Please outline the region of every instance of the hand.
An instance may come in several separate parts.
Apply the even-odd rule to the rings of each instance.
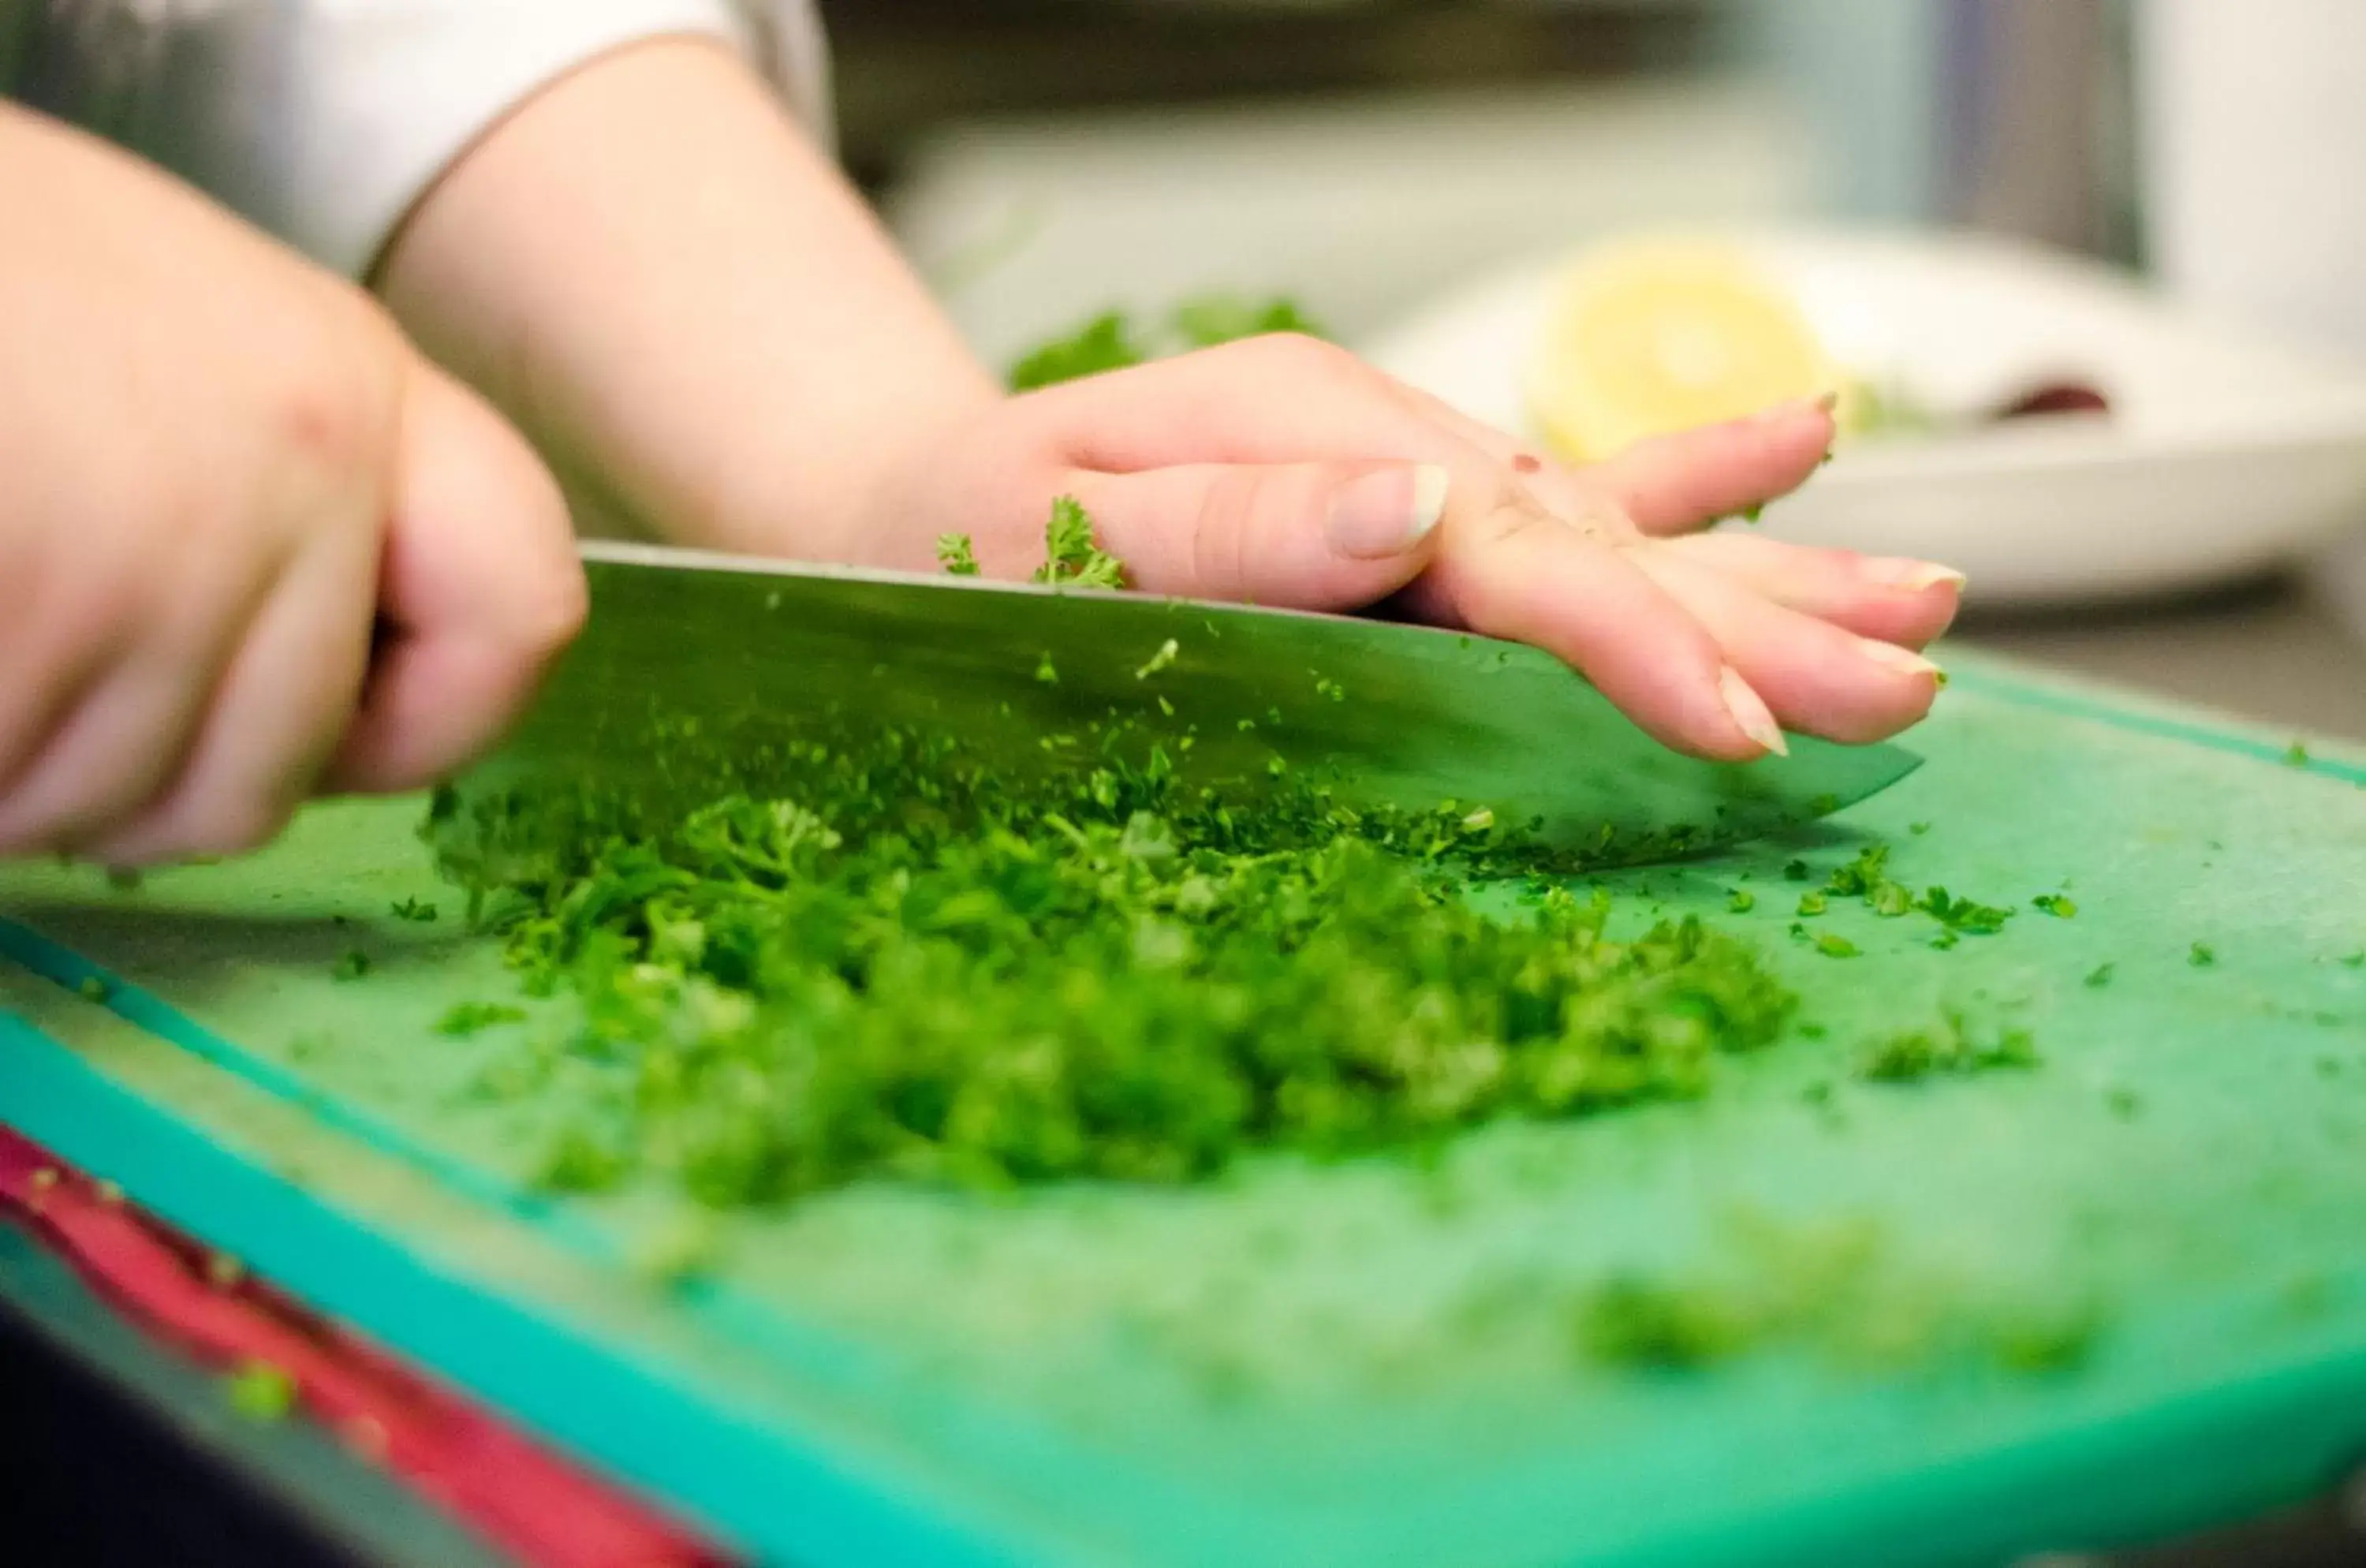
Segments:
[[[1862,560],[1736,534],[1686,538],[1718,515],[1791,490],[1815,469],[1833,434],[1816,408],[1657,444],[1583,474],[1563,469],[1320,343],[1286,337],[1252,341],[1008,400],[968,354],[851,190],[737,61],[703,44],[661,41],[615,52],[524,104],[445,175],[390,248],[379,286],[417,338],[490,394],[565,464],[588,505],[675,542],[722,549],[932,570],[939,533],[971,533],[988,571],[1021,576],[1038,561],[1052,499],[1076,493],[1144,589],[1341,611],[1398,596],[1430,619],[1543,645],[1580,669],[1669,744],[1708,756],[1743,759],[1782,745],[1778,725],[1852,741],[1894,734],[1927,712],[1938,678],[1913,652],[1953,619],[1959,578],[1922,562]]]
[[[987,575],[1022,576],[1042,559],[1043,522],[1055,494],[1075,494],[1143,591],[1328,611],[1353,610],[1399,595],[1424,619],[1541,646],[1565,659],[1666,744],[1706,757],[1741,760],[1785,749],[1780,727],[1853,743],[1881,739],[1922,718],[1936,694],[1938,671],[1916,652],[1954,619],[1962,577],[1937,565],[1791,546],[1745,533],[1700,533],[1719,517],[1792,491],[1818,468],[1834,435],[1829,411],[1810,403],[1648,444],[1587,470],[1567,468],[1319,341],[1276,335],[1067,384],[1001,403],[907,456],[875,501],[856,551],[876,564],[928,570],[939,532],[969,533]]]
[[[0,186],[10,194],[0,274],[11,325],[0,337],[0,577],[9,597],[0,644],[0,853],[62,851],[123,864],[245,849],[269,837],[317,786],[397,790],[430,782],[494,737],[581,617],[583,591],[557,490],[524,444],[470,395],[418,358],[366,296],[287,254],[144,165],[35,117],[0,106]]]

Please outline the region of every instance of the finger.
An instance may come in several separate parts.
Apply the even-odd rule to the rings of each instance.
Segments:
[[[1638,567],[1691,615],[1786,728],[1842,742],[1865,743],[1887,738],[1926,716],[1938,690],[1938,669],[1911,651],[1863,637],[1767,601],[1749,587],[1719,572],[1653,545],[1631,552]]]
[[[1963,574],[1934,563],[1900,558],[1864,557],[1853,552],[1797,546],[1743,532],[1728,532],[1665,541],[1665,549],[1741,582],[1769,600],[1866,637],[1918,649],[1939,637],[1952,622],[1959,607]]]
[[[344,733],[367,667],[378,539],[376,527],[350,523],[316,528],[253,624],[211,701],[208,716],[180,773],[124,826],[90,845],[90,853],[114,865],[138,865],[199,855],[230,854],[256,847],[276,834],[310,795]]]
[[[1414,406],[1393,381],[1342,348],[1294,334],[1275,334],[1223,345],[1037,391],[1019,400],[1046,438],[1076,468],[1109,473],[1131,473],[1190,462],[1252,465],[1379,460],[1470,464],[1485,457]]]
[[[0,681],[0,801],[4,801],[51,748],[69,718],[91,699],[122,651],[83,634],[84,628],[109,623],[110,614],[96,593],[75,593],[64,585],[51,587],[28,580],[22,612],[0,628],[0,669],[12,673]]]
[[[269,583],[266,570],[220,581],[188,581],[177,599],[142,626],[139,615],[111,617],[115,625],[141,626],[140,637],[107,644],[79,701],[49,734],[38,756],[0,799],[0,854],[46,851],[75,852],[133,816],[181,773],[201,729],[211,698],[236,650],[238,629],[251,618]]]
[[[1515,491],[1505,490],[1485,506],[1450,506],[1432,568],[1413,588],[1414,603],[1432,617],[1546,649],[1582,672],[1646,730],[1672,747],[1713,759],[1745,761],[1785,747],[1764,702],[1726,663],[1718,645],[1690,615],[1636,566],[1627,550],[1569,527]]]
[[[1752,418],[1703,427],[1642,442],[1586,471],[1591,479],[1615,501],[1644,533],[1656,536],[1687,533],[1793,491],[1815,473],[1831,449],[1835,431],[1828,400],[1809,400],[1782,405]]]
[[[1448,469],[1436,464],[1378,463],[1177,467],[1132,474],[1079,476],[1073,490],[1098,527],[1104,547],[1127,562],[1133,586],[1150,592],[1251,601],[1282,607],[1345,611],[1371,604],[1403,588],[1428,564],[1428,541],[1443,515],[1450,484]]]
[[[331,788],[392,793],[437,782],[493,743],[531,697],[549,662],[579,629],[585,611],[585,586],[558,487],[526,444],[484,403],[439,371],[422,363],[405,390],[401,465],[379,575],[378,614],[385,634],[355,720],[327,777]]]

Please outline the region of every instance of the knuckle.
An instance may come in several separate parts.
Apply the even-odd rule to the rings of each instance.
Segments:
[[[399,447],[401,355],[375,317],[364,310],[332,308],[322,311],[314,330],[276,367],[265,395],[268,425],[277,456],[305,486],[324,488],[332,494],[380,495],[390,481]]]
[[[1602,531],[1593,524],[1565,524],[1530,500],[1501,485],[1474,498],[1474,545],[1482,547],[1494,547],[1538,537],[1546,530],[1570,530],[1590,538]]]
[[[1247,341],[1276,373],[1311,380],[1368,385],[1378,376],[1365,363],[1342,346],[1301,333],[1289,332],[1263,335]]]

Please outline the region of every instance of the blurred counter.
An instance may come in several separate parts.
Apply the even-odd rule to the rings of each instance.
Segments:
[[[2034,615],[1967,615],[1952,640],[2166,697],[2207,705],[2254,722],[2366,742],[2366,647],[2338,615],[2295,579],[2279,579],[2167,605]]]

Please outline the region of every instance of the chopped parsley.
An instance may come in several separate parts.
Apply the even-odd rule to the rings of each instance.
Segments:
[[[1055,497],[1045,530],[1045,560],[1030,577],[1036,583],[1119,590],[1126,586],[1123,565],[1096,544],[1093,521],[1074,496]],[[936,547],[939,562],[950,576],[978,576],[980,570],[971,536],[949,533],[939,536]],[[1039,669],[1037,679],[1056,681],[1056,676],[1045,677]],[[1051,663],[1046,654],[1043,667]]]
[[[435,1026],[437,1032],[451,1037],[468,1037],[490,1027],[524,1021],[527,1016],[524,1010],[511,1005],[479,1002],[465,1002],[454,1005],[439,1020]]]
[[[366,952],[357,948],[349,950],[339,958],[332,969],[332,978],[341,982],[357,980],[371,973],[373,962]]]
[[[1071,495],[1055,498],[1046,530],[1046,560],[1033,574],[1032,581],[1042,583],[1093,588],[1119,589],[1126,586],[1122,564],[1096,545],[1093,522],[1080,503]]]
[[[1179,655],[1180,646],[1177,639],[1170,637],[1166,639],[1144,665],[1135,671],[1136,680],[1144,680],[1171,667]]]
[[[2111,984],[2116,970],[2116,964],[2107,961],[2090,972],[2085,977],[2084,984],[2089,989],[2104,989]]]
[[[1931,886],[1916,903],[1915,907],[1939,922],[1952,933],[1977,935],[1993,934],[2002,930],[2006,921],[2012,917],[2012,910],[1951,896],[1944,887]]]
[[[1859,1066],[1858,1077],[1876,1083],[1907,1083],[1935,1076],[1966,1076],[1999,1070],[2026,1070],[2038,1065],[2040,1059],[2031,1034],[2022,1028],[2004,1028],[1983,1039],[1975,1035],[1960,1014],[1950,1013],[1934,1028],[1895,1034],[1875,1044]]]
[[[1753,892],[1744,888],[1737,888],[1730,891],[1729,898],[1729,909],[1735,914],[1749,913],[1756,908],[1757,900]]]
[[[224,1392],[232,1408],[250,1420],[274,1422],[285,1419],[295,1408],[298,1391],[294,1379],[282,1368],[263,1360],[248,1360],[224,1380]]]
[[[413,897],[406,897],[390,905],[391,913],[398,919],[417,923],[432,923],[438,919],[438,909],[434,904],[422,902]]]
[[[2032,900],[2033,907],[2056,918],[2067,919],[2075,917],[2078,912],[2078,905],[2067,896],[2056,894],[2039,895]]]
[[[970,536],[957,533],[949,533],[939,536],[936,544],[936,552],[941,567],[948,575],[975,577],[980,575],[981,569],[975,554],[974,542]]]
[[[1666,1377],[1696,1374],[1777,1347],[1808,1350],[1842,1366],[1888,1367],[1951,1347],[1969,1351],[2001,1371],[2022,1376],[2059,1375],[2079,1369],[2101,1340],[2104,1316],[2090,1300],[2056,1292],[1985,1300],[1969,1298],[1898,1252],[1870,1223],[1840,1221],[1792,1228],[1755,1223],[1727,1240],[1714,1261],[1680,1270],[1628,1269],[1580,1291],[1572,1318],[1576,1351],[1585,1359],[1639,1375]]]
[[[1463,894],[1468,878],[1553,868],[1480,811],[1347,812],[1310,778],[1286,774],[1256,812],[1178,784],[1160,744],[1110,730],[1059,782],[1019,782],[964,758],[941,738],[894,732],[793,741],[767,759],[768,775],[657,812],[558,783],[474,797],[440,795],[428,829],[442,863],[503,940],[529,991],[571,993],[582,1022],[558,1048],[590,1086],[544,1152],[542,1180],[558,1190],[602,1189],[645,1171],[715,1208],[774,1205],[866,1179],[988,1188],[1076,1179],[1166,1183],[1202,1179],[1263,1147],[1327,1155],[1419,1145],[1493,1117],[1573,1118],[1707,1093],[1720,1058],[1773,1045],[1795,1004],[1752,948],[1689,919],[1616,935],[1608,893],[1580,897],[1552,878],[1517,916],[1482,914]],[[530,1093],[541,1077],[489,1075],[487,1093]]]
[[[2191,967],[2203,968],[2214,966],[2218,958],[2214,947],[2196,941],[2189,948],[2188,962]]]

